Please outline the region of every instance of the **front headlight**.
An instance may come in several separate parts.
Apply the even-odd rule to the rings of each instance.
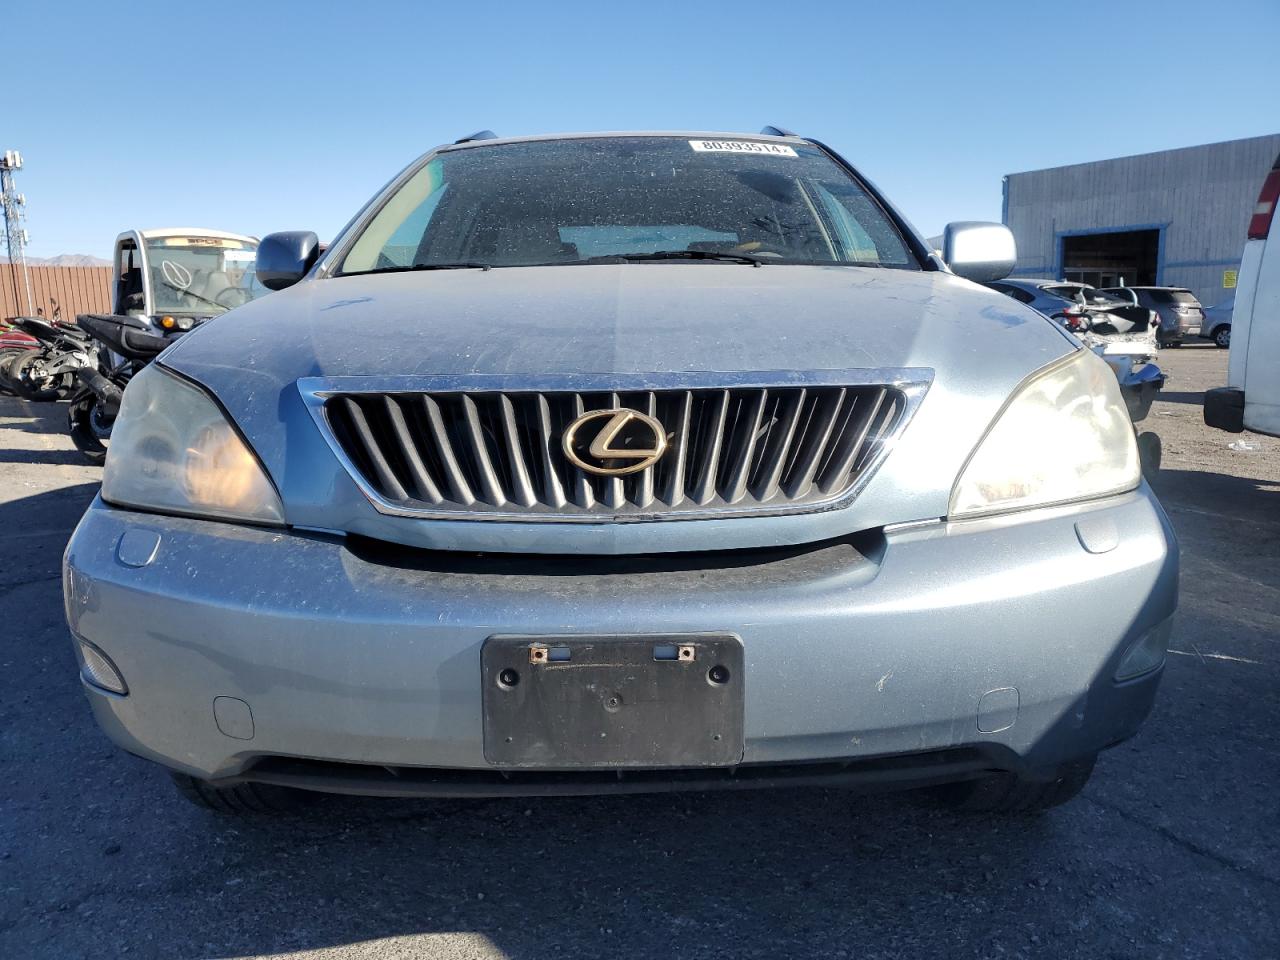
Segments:
[[[1107,365],[1090,351],[1081,350],[1035,375],[1018,389],[969,459],[951,496],[950,517],[958,518],[1106,496],[1135,488],[1140,480],[1140,464],[1133,428],[1115,376]]]
[[[216,404],[204,392],[153,364],[140,371],[129,384],[111,434],[101,494],[108,503],[157,511],[272,524],[283,524],[283,504],[259,462]]]

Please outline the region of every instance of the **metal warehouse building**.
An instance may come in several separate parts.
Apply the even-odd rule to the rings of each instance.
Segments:
[[[1004,180],[1003,219],[1016,236],[1019,259],[1013,276],[1059,278],[1100,286],[1133,285],[1188,286],[1207,307],[1221,301],[1231,294],[1245,241],[1246,229],[1261,185],[1280,152],[1280,134],[1271,135],[1008,175]]]

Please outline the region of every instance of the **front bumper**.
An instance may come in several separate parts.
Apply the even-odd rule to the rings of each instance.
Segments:
[[[736,633],[745,647],[745,765],[859,764],[885,757],[919,756],[922,765],[959,763],[943,780],[984,769],[1044,769],[1110,745],[1134,733],[1152,706],[1160,669],[1119,684],[1112,679],[1125,649],[1170,618],[1176,605],[1177,546],[1163,512],[1147,487],[1095,503],[961,523],[924,523],[841,542],[778,551],[637,558],[486,557],[401,550],[373,543],[119,510],[95,501],[65,552],[64,583],[69,627],[111,657],[128,684],[126,697],[85,685],[99,724],[122,748],[203,779],[286,779],[291,763],[308,786],[368,793],[396,770],[427,770],[416,793],[458,792],[429,786],[450,771],[469,782],[511,783],[485,762],[479,650],[493,634]]]

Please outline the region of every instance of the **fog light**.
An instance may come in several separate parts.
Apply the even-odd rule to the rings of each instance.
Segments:
[[[1115,680],[1120,681],[1130,679],[1153,670],[1163,662],[1166,656],[1173,618],[1168,618],[1144,634],[1131,644],[1122,658],[1115,674]]]
[[[85,681],[95,687],[120,695],[127,695],[128,689],[117,668],[107,655],[88,642],[77,638],[79,645],[83,664],[81,673]]]

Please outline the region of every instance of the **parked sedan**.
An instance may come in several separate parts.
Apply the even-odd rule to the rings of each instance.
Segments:
[[[992,289],[1029,306],[1048,317],[1057,320],[1069,329],[1078,328],[1078,324],[1073,327],[1071,318],[1078,318],[1084,311],[1080,284],[1044,279],[1017,279],[1007,278],[986,284]]]
[[[1129,287],[1102,288],[1104,293],[1110,294],[1126,301],[1155,311],[1160,316],[1160,346],[1180,346],[1186,338],[1200,336],[1204,320],[1204,310],[1192,291],[1184,288],[1168,287],[1141,286]]]

